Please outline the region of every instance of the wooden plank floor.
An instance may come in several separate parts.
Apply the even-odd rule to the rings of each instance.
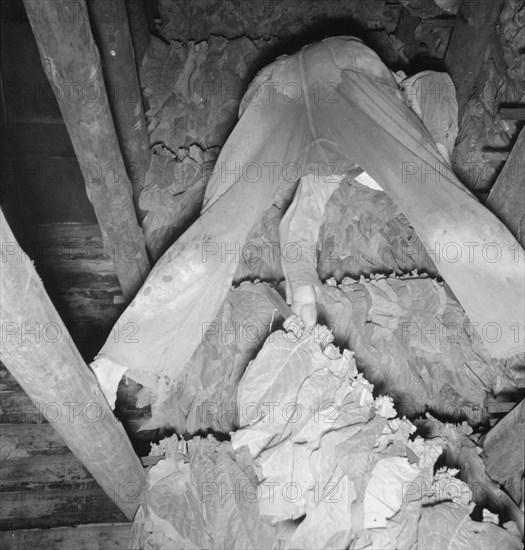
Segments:
[[[0,532],[0,547],[5,550],[26,550],[30,549],[49,550],[112,550],[127,549],[131,531],[131,523],[113,523],[82,525],[75,527],[64,527],[41,530],[42,529],[28,529]]]

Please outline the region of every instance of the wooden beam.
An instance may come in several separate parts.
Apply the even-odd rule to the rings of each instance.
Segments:
[[[146,51],[151,40],[151,37],[148,26],[148,19],[144,0],[125,0],[128,16],[130,31],[134,49],[137,72],[140,76],[140,67]]]
[[[45,454],[2,460],[0,467],[0,487],[4,488],[24,483],[35,484],[43,484],[58,483],[65,481],[81,482],[93,479],[90,473],[74,454],[65,446],[62,453]],[[140,457],[141,465],[150,466],[158,462],[163,456]]]
[[[145,213],[139,210],[139,196],[144,186],[145,176],[151,162],[151,153],[135,58],[125,0],[86,0],[95,42],[100,53],[104,77],[114,122],[126,170],[131,180],[135,207],[141,219]]]
[[[39,402],[31,400],[27,394],[21,390],[15,391],[5,390],[0,392],[1,407],[0,412],[0,426],[8,424],[20,425],[24,424],[29,425],[45,426],[49,418],[52,424],[55,417],[63,412],[55,403],[49,401]],[[147,452],[152,434],[140,428],[151,418],[151,413],[146,409],[145,411],[127,408],[121,401],[125,400],[127,396],[123,394],[123,385],[120,384],[118,390],[117,408],[114,413],[122,423],[134,447],[138,453]]]
[[[476,81],[484,61],[485,52],[490,39],[495,31],[495,26],[505,0],[463,0],[458,11],[456,21],[445,57],[444,64],[452,79],[456,88],[460,121],[467,103],[475,88]]]
[[[9,490],[3,490],[0,496],[2,504],[0,508],[0,531],[22,529],[49,528],[75,525],[85,523],[112,522],[124,522],[130,519],[125,515],[99,486],[95,481],[91,480],[79,482],[64,480],[59,483],[47,484],[22,484]]]
[[[22,233],[15,232],[21,245],[32,258],[56,308],[71,334],[80,352],[88,363],[92,360],[113,329],[117,338],[125,337],[116,322],[125,307],[118,299],[122,299],[122,293],[112,260],[104,248],[102,235],[98,224],[85,224],[65,223],[63,224],[41,224],[28,228]],[[130,333],[136,329],[128,327]]]
[[[64,454],[42,455],[4,460],[0,463],[0,488],[16,486],[23,483],[42,484],[59,483],[72,480],[78,483],[92,479],[92,477],[86,468],[79,459],[68,450]]]
[[[32,401],[24,391],[8,391],[0,392],[1,401],[0,418],[0,422],[5,423],[15,423],[13,424],[24,423],[39,424],[47,421],[39,404]],[[8,326],[2,326],[3,331],[8,330]]]
[[[64,445],[59,455],[57,448],[45,449],[56,454],[36,455],[18,458],[9,457],[0,463],[0,500],[2,504],[0,511],[0,529],[57,527],[72,524],[124,520],[125,516],[92,477],[83,464]],[[141,458],[142,465],[147,467],[157,463],[163,457],[155,456]],[[52,428],[50,424],[34,425],[34,428]],[[115,492],[120,490],[117,483],[113,488]],[[13,425],[13,427],[24,428],[24,425]],[[2,444],[10,441],[3,438]]]
[[[498,113],[501,118],[507,120],[525,120],[525,107],[500,107]]]
[[[73,452],[87,468],[98,483],[130,520],[133,516],[138,506],[137,496],[141,491],[146,478],[139,459],[135,454],[123,427],[116,419],[104,398],[94,376],[81,357],[44,288],[30,260],[20,248],[0,210],[1,265],[2,273],[0,280],[0,315],[2,322],[2,332],[0,358],[16,380],[34,402],[52,404],[57,413],[50,422]],[[134,493],[135,497],[127,499],[117,495]],[[115,484],[122,490],[115,493]]]
[[[525,245],[525,131],[523,127],[505,164],[489,194],[486,205],[508,228],[516,238],[523,248]],[[517,254],[523,251],[516,250]],[[518,259],[523,262],[523,257]]]
[[[115,550],[120,549],[124,550],[128,548],[132,525],[131,523],[105,523],[101,524],[80,525],[75,527],[64,527],[49,529],[26,529],[0,532],[0,546],[6,550],[26,550],[30,548],[37,548],[41,550]]]
[[[10,459],[42,455],[62,454],[69,451],[68,447],[52,425],[48,423],[40,424],[26,424],[2,423],[0,426],[0,448],[5,454],[5,458]]]
[[[502,483],[514,476],[522,476],[525,468],[525,399],[519,404],[494,426],[485,436],[483,442],[483,448],[485,455],[485,465],[487,473],[495,482]]]
[[[105,245],[113,260],[125,299],[131,299],[140,287],[150,269],[145,247],[144,236],[138,224],[132,198],[131,186],[125,170],[109,105],[101,67],[100,58],[91,33],[85,0],[59,3],[53,0],[23,0],[36,39],[44,69],[56,96],[85,180],[88,197],[92,203],[104,238]]]

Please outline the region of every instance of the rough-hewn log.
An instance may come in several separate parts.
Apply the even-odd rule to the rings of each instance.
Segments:
[[[151,40],[151,36],[149,31],[146,8],[143,0],[125,0],[128,16],[129,25],[135,54],[136,65],[138,74],[140,75],[140,66],[148,46]]]
[[[525,127],[520,133],[509,156],[492,189],[487,200],[486,205],[509,229],[524,248],[525,245]]]
[[[494,480],[501,483],[516,475],[523,475],[525,467],[525,400],[523,400],[490,430],[487,434],[483,442],[483,448],[485,455],[485,464],[488,475]]]
[[[138,204],[140,193],[144,185],[145,175],[151,160],[151,154],[134,52],[125,2],[124,0],[87,0],[89,15],[94,37],[101,57],[103,72],[113,118],[127,173],[131,179],[135,206],[139,213]]]
[[[132,523],[111,523],[109,524],[100,524],[80,525],[76,527],[63,527],[43,530],[39,529],[28,529],[0,532],[0,546],[6,550],[26,550],[30,548],[37,548],[41,550],[90,550],[127,549],[131,532]]]
[[[50,0],[23,0],[37,42],[44,69],[51,83],[57,99],[85,180],[88,197],[92,203],[103,234],[105,245],[112,257],[125,298],[132,298],[145,279],[149,268],[143,234],[138,224],[132,198],[131,185],[126,174],[109,105],[98,52],[91,33],[85,0],[60,3]]]
[[[474,90],[475,84],[484,60],[485,51],[491,37],[495,30],[495,25],[505,0],[463,0],[458,11],[457,17],[445,58],[445,67],[451,76],[456,87],[460,120],[469,98]]]
[[[57,412],[52,421],[48,419],[73,452],[89,470],[98,483],[128,517],[132,518],[138,506],[137,496],[140,492],[145,480],[145,475],[139,459],[135,454],[123,427],[115,418],[101,392],[94,376],[81,357],[46,292],[30,260],[20,248],[0,210],[1,263],[2,273],[0,280],[0,313],[2,321],[1,360],[27,394],[36,402],[52,404]],[[135,498],[123,498],[124,494],[130,495],[134,491]],[[115,485],[121,489],[115,493]]]

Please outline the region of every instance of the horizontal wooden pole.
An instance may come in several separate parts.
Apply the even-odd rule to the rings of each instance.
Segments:
[[[93,479],[86,467],[80,461],[63,443],[62,454],[57,450],[51,454],[33,455],[4,459],[0,464],[0,489],[3,490],[21,483],[41,484],[58,483],[66,479],[78,482]],[[147,467],[157,463],[163,456],[149,456],[140,458],[142,465]],[[48,432],[52,425],[39,425],[38,427],[48,428]],[[1,442],[5,443],[6,439],[2,437]],[[0,429],[6,426],[0,424]],[[25,430],[21,429],[22,435]],[[18,426],[23,428],[23,424]]]
[[[1,391],[0,396],[2,404],[0,411],[0,422],[6,424],[6,423],[13,424],[25,423],[30,424],[39,424],[47,421],[42,412],[41,408],[34,403],[24,391]]]
[[[11,529],[23,527],[41,528],[102,521],[114,521],[126,518],[96,482],[82,463],[63,445],[62,454],[58,454],[57,448],[49,449],[56,454],[36,455],[19,458],[9,458],[0,462],[0,529]],[[141,459],[143,466],[148,467],[157,463],[163,457],[159,456],[149,456]],[[31,428],[44,428],[43,432],[50,432],[51,424],[27,425]],[[112,489],[118,496],[130,496],[117,493],[123,489],[116,483]],[[0,445],[4,445],[10,440],[0,435]],[[12,425],[21,428],[21,436],[24,437],[24,425]]]
[[[0,547],[6,550],[26,550],[30,548],[37,548],[41,550],[113,550],[119,548],[124,549],[128,547],[132,527],[132,523],[103,523],[99,524],[81,525],[74,527],[64,527],[48,529],[28,529],[0,532]]]
[[[68,415],[71,407],[68,403],[47,400],[42,402],[32,400],[23,390],[18,391],[4,391],[0,392],[0,397],[2,404],[0,411],[0,424],[31,425],[45,425],[49,420],[53,425],[60,417]],[[127,433],[135,439],[143,439],[150,436],[142,434],[138,431],[151,417],[151,413],[142,411],[138,409],[125,409],[119,408],[119,417],[124,425],[127,429]],[[83,414],[87,415],[92,406],[89,402],[84,408]]]
[[[70,451],[69,449],[58,433],[51,424],[30,424],[2,423],[0,426],[0,448],[5,450],[6,458],[12,459],[42,455],[62,454]]]
[[[1,492],[0,521],[0,531],[20,529],[50,528],[75,525],[85,523],[114,522],[124,522],[128,519],[94,480],[77,483],[65,481],[60,483],[36,485],[25,484]]]
[[[525,120],[525,107],[500,107],[498,113],[501,118],[507,120]]]
[[[65,454],[44,455],[25,457],[16,459],[4,460],[0,463],[0,488],[5,488],[24,483],[38,483],[42,484],[59,483],[72,479],[75,483],[93,479],[86,468],[79,460],[79,459],[68,450]]]

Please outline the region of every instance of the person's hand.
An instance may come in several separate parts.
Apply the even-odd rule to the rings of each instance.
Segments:
[[[291,307],[294,314],[286,319],[283,326],[286,330],[290,330],[299,339],[304,332],[309,333],[315,328],[317,320],[317,311],[315,290],[313,286],[309,285],[297,288],[292,290],[293,301]]]

